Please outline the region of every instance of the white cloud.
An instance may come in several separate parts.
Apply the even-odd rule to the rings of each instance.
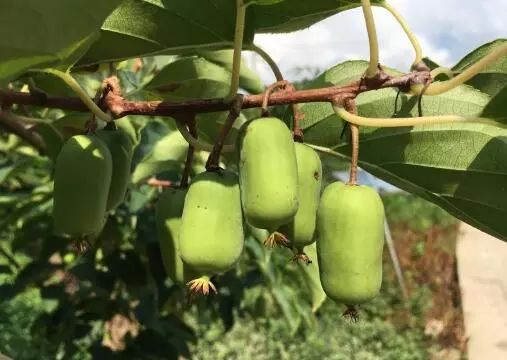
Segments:
[[[507,36],[507,23],[504,18],[507,13],[507,0],[476,1],[472,0],[427,0],[423,1],[403,0],[392,0],[389,2],[401,12],[419,38],[425,55],[444,65],[450,66],[472,49],[495,38]],[[294,72],[299,68],[306,68],[323,70],[333,65],[348,59],[367,59],[369,55],[367,39],[361,9],[356,9],[337,15],[300,32],[278,35],[256,35],[256,43],[267,51],[272,56],[289,78],[299,78],[310,74],[303,72]],[[379,37],[382,64],[404,70],[408,69],[413,60],[413,51],[402,30],[389,13],[383,9],[375,8],[374,11]],[[261,60],[255,60],[259,70],[266,81],[271,82],[273,78],[268,68],[264,66]]]

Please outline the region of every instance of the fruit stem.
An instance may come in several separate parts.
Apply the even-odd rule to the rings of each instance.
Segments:
[[[301,143],[305,142],[304,141],[304,137],[302,129],[300,127],[300,120],[304,118],[304,116],[299,110],[299,105],[296,103],[292,103],[291,108],[292,106],[293,120],[293,137],[294,141]],[[292,83],[288,83],[286,87],[287,89],[288,90],[292,92],[297,91]]]
[[[238,94],[235,97],[231,105],[231,109],[218,137],[208,158],[206,165],[206,171],[215,171],[219,169],[219,165],[220,157],[226,139],[229,133],[232,128],[234,123],[239,116],[241,112],[243,101],[243,95]]]
[[[200,150],[210,152],[213,150],[214,145],[208,143],[202,140],[196,138],[191,134],[186,126],[186,122],[185,117],[188,116],[186,113],[181,113],[183,114],[173,115],[176,119],[176,124],[177,128],[185,140],[197,150]],[[234,151],[234,145],[224,145],[222,149],[222,153],[229,153]]]
[[[350,159],[346,156],[333,150],[326,147],[319,146],[307,143],[306,145],[310,147],[316,151],[328,155],[344,160],[348,160]]]
[[[400,25],[404,31],[412,45],[414,49],[415,53],[415,59],[413,65],[421,63],[423,58],[421,46],[418,39],[415,35],[410,28],[408,24],[402,16],[397,10],[396,8],[385,2],[380,4],[375,5],[385,9],[391,13]]]
[[[378,67],[379,61],[379,51],[377,33],[371,5],[370,0],[361,0],[362,8],[366,24],[368,35],[369,42],[370,54],[369,66],[366,73],[366,78],[372,78],[376,75]]]
[[[104,130],[111,131],[117,131],[118,129],[115,122],[113,121],[109,121],[111,122],[108,122],[104,128]]]
[[[86,125],[87,135],[91,135],[95,134],[98,127],[98,123],[97,122],[96,117],[93,113],[92,115],[88,121],[87,120]],[[101,86],[96,92],[93,101],[95,104],[99,104],[100,101],[102,97],[103,91],[103,87]],[[105,129],[109,131],[110,130],[118,130],[114,121],[110,121],[105,124],[106,125]]]
[[[276,79],[276,81],[283,81],[284,79],[280,69],[274,60],[268,53],[261,48],[254,44],[253,44],[248,47],[248,48],[258,54],[268,65],[271,69]]]
[[[359,152],[359,127],[354,124],[350,124],[351,134],[351,139],[352,149],[351,162],[349,178],[349,185],[357,185],[358,164]]]
[[[473,123],[479,123],[503,127],[502,124],[490,119],[477,116],[464,116],[452,115],[432,116],[428,116],[405,118],[369,118],[363,117],[350,113],[341,106],[334,103],[333,107],[337,115],[345,121],[360,126],[384,128],[395,127],[405,127],[421,125],[430,125],[452,123],[464,123],[468,122]]]
[[[424,94],[427,95],[438,95],[451,90],[463,84],[482,71],[503,57],[507,55],[507,44],[505,44],[497,47],[478,61],[471,65],[465,70],[450,80],[440,82],[436,82],[430,85],[426,90]],[[415,85],[411,87],[411,92],[414,94],[420,94],[423,89],[424,85]]]
[[[65,82],[76,94],[86,106],[96,117],[106,122],[113,121],[112,117],[101,110],[94,101],[93,101],[79,84],[69,73],[60,71],[55,69],[43,69],[39,70],[33,70],[36,72],[47,73],[55,76],[59,78]]]
[[[191,168],[194,156],[195,150],[193,146],[189,144],[186,156],[186,159],[180,183],[180,188],[184,189],[188,187]],[[186,121],[190,134],[197,139],[198,137],[196,123],[195,118],[195,114]]]
[[[353,186],[357,185],[358,164],[359,158],[359,127],[355,124],[350,124],[351,136],[351,144],[352,148],[351,155],[351,164],[350,169],[349,180],[348,184]],[[350,98],[345,101],[345,109],[352,114],[357,114],[357,107],[356,102],[354,98]]]
[[[254,44],[249,47],[250,49],[258,54],[270,67],[273,72],[278,83],[284,82],[284,77],[275,61],[271,58],[269,54],[259,47]],[[302,117],[299,111],[299,107],[297,103],[292,103],[293,121],[293,132],[294,140],[298,142],[303,142],[303,133],[299,126],[299,122]],[[285,86],[287,90],[291,91],[295,91],[295,87],[291,83],[287,82]]]
[[[241,58],[243,43],[245,24],[246,10],[246,6],[242,0],[236,0],[236,22],[234,40],[234,50],[233,57],[232,74],[230,90],[228,96],[225,98],[226,102],[232,102],[238,91],[240,80],[241,62]]]

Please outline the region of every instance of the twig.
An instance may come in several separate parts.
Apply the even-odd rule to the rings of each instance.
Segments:
[[[424,95],[430,85],[431,85],[432,81],[433,80],[429,80],[424,86],[421,92],[418,96],[417,102],[418,106],[418,116],[421,117],[423,116],[422,101]]]
[[[276,63],[269,54],[259,47],[255,45],[251,45],[250,49],[251,49],[263,58],[270,67],[273,72],[278,84],[285,81],[280,69]],[[303,132],[300,127],[300,121],[303,117],[300,111],[297,103],[292,103],[293,121],[293,132],[294,140],[298,142],[303,142]],[[289,91],[294,92],[296,90],[293,84],[287,81],[285,87]]]
[[[189,144],[187,152],[186,159],[180,183],[180,188],[186,188],[188,187],[191,168],[194,156],[195,150],[193,146]],[[192,136],[197,139],[198,138],[196,122],[195,115],[193,117],[189,117],[186,122],[189,131]]]
[[[358,164],[359,154],[359,127],[354,124],[350,124],[351,134],[351,147],[352,145],[351,158],[350,172],[349,179],[349,185],[357,185]],[[349,112],[353,114],[357,114],[357,108],[356,104],[355,99],[347,99],[345,102],[345,109]]]
[[[276,81],[283,81],[284,79],[280,69],[276,63],[266,51],[254,44],[253,44],[248,48],[258,54],[268,65],[271,69],[275,77]]]
[[[156,187],[169,188],[173,187],[173,183],[171,181],[167,180],[160,180],[154,177],[148,180],[147,183],[149,186]]]
[[[238,94],[232,103],[227,119],[222,128],[220,133],[208,158],[206,165],[206,171],[215,171],[219,169],[219,159],[227,137],[236,119],[237,119],[241,112],[243,100],[243,96]]]
[[[324,154],[338,158],[344,161],[350,160],[349,159],[349,157],[343,154],[337,152],[329,148],[316,145],[310,144],[307,143],[306,145],[319,152],[323,154]]]
[[[0,110],[0,126],[8,132],[14,134],[18,136],[32,146],[37,149],[40,154],[44,154],[46,150],[46,145],[40,136],[36,133],[26,128],[23,120],[15,115],[9,112]]]
[[[172,116],[176,119],[176,125],[178,130],[188,144],[192,145],[196,150],[211,152],[213,151],[214,145],[208,143],[202,139],[198,139],[191,134],[186,125],[189,119],[195,117],[195,113],[190,111],[186,112],[178,112]],[[234,151],[234,144],[224,144],[221,153],[229,153]]]
[[[303,114],[299,111],[299,107],[297,103],[294,103],[290,106],[292,106],[293,120],[293,135],[294,141],[302,143],[304,142],[304,136],[303,131],[300,126],[300,121],[304,118],[304,114]],[[292,83],[288,83],[287,87],[286,85],[287,90],[292,92],[296,91],[296,89]]]
[[[374,78],[363,81],[356,81],[344,86],[334,86],[315,89],[299,90],[292,92],[278,92],[269,97],[269,106],[284,105],[296,103],[319,102],[331,102],[334,98],[356,96],[364,92],[386,88],[397,88],[408,92],[413,85],[426,83],[430,76],[429,71],[415,71],[404,75],[395,77],[381,72]],[[108,90],[104,96],[103,101],[106,109],[112,113],[116,119],[129,115],[160,116],[174,116],[179,113],[189,111],[196,113],[204,113],[226,111],[230,108],[230,104],[225,102],[223,98],[208,99],[179,102],[155,101],[128,101],[124,99],[118,89],[114,89],[108,81]],[[28,93],[18,92],[0,89],[0,103],[43,106],[44,107],[87,112],[89,110],[79,98],[71,97],[48,96],[44,98],[36,97]],[[260,108],[265,94],[244,95],[243,109]]]

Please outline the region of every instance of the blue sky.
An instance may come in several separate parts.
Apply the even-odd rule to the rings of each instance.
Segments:
[[[419,38],[425,55],[446,66],[451,66],[471,50],[484,43],[502,37],[507,38],[507,0],[426,0],[422,1],[408,0],[392,0],[388,2],[396,7],[405,18]],[[304,71],[299,73],[295,70],[299,67],[323,70],[348,59],[368,59],[368,45],[361,9],[355,9],[334,16],[305,30],[289,34],[277,35],[261,34],[256,37],[256,44],[268,51],[281,67],[287,78],[294,79],[309,74]],[[381,63],[402,70],[407,70],[413,60],[413,50],[400,27],[386,10],[375,7],[374,12],[379,36]],[[268,68],[259,59],[251,61],[267,82],[272,82],[273,78]]]

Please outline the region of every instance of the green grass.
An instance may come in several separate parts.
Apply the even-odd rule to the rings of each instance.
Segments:
[[[39,295],[38,290],[32,289],[25,292],[8,302],[3,302],[0,308],[0,352],[8,355],[15,359],[38,359],[42,360],[55,358],[50,356],[49,344],[42,338],[32,336],[30,331],[33,323],[37,317],[46,311],[51,307],[50,303],[43,302]]]

